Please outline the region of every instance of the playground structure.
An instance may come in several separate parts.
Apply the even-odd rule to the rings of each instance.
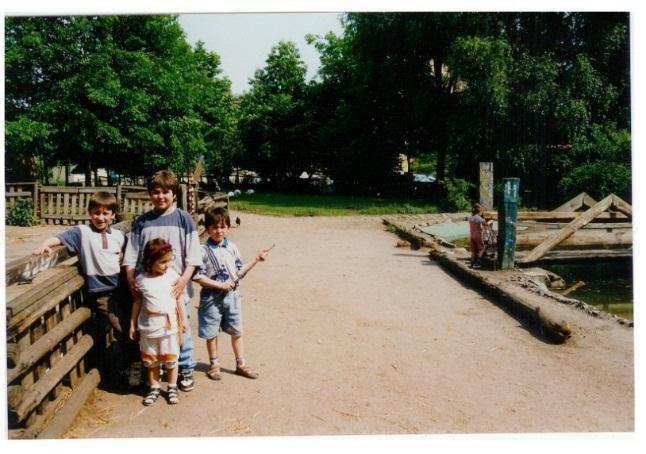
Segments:
[[[632,257],[632,207],[613,193],[598,202],[584,192],[569,201],[552,211],[530,212],[517,212],[515,263],[519,266],[531,266],[540,262],[573,261],[595,259],[610,259]],[[498,212],[486,212],[485,217],[498,219]]]

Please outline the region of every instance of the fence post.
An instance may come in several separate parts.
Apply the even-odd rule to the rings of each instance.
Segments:
[[[34,183],[33,201],[34,217],[39,219],[39,211],[40,213],[39,205],[39,182],[36,180]]]
[[[520,180],[519,178],[505,178],[503,181],[503,191],[500,204],[498,217],[499,225],[498,252],[500,269],[514,269],[514,263],[516,236],[517,208]]]
[[[119,212],[121,216],[123,212],[123,206],[121,196],[122,190],[120,182],[116,184],[116,195],[117,205],[119,208]]]
[[[493,207],[493,162],[479,162],[479,202],[484,210],[491,210]]]

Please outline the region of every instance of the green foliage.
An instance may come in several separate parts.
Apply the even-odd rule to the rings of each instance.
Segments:
[[[471,207],[471,203],[468,195],[469,191],[473,185],[462,179],[455,178],[451,179],[447,179],[442,183],[446,191],[446,195],[442,201],[441,207],[444,212],[458,212],[469,211]]]
[[[362,215],[410,214],[434,213],[438,211],[437,206],[426,202],[368,197],[331,195],[307,195],[268,193],[257,193],[253,195],[244,195],[230,200],[232,209],[257,213],[281,216],[329,216]]]
[[[11,207],[9,213],[6,218],[6,224],[13,226],[31,226],[39,224],[39,220],[34,216],[33,211],[34,208],[31,200],[24,198],[18,198]]]
[[[211,155],[225,156],[232,145],[233,125],[228,114],[232,107],[229,82],[219,77],[219,56],[207,52],[199,45],[192,50],[174,16],[145,16],[12,17],[6,20],[6,57],[7,128],[11,130],[7,144],[7,153],[19,161],[19,156],[37,156],[50,166],[58,162],[79,164],[88,177],[91,170],[101,167],[130,176],[146,175],[162,166],[183,173],[194,165],[200,155],[208,155],[207,163],[214,161],[222,168],[225,163]]]
[[[559,183],[560,189],[569,196],[573,196],[583,191],[598,199],[614,193],[627,200],[631,200],[631,147],[630,134],[625,130],[616,128],[615,124],[609,124],[604,126],[593,125],[591,129],[590,138],[576,142],[570,159],[563,163],[565,169],[564,176]]]

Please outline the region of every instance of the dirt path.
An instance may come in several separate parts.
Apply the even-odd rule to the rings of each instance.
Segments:
[[[383,434],[520,432],[592,432],[634,431],[633,330],[590,318],[590,325],[577,327],[573,337],[566,345],[551,345],[539,340],[495,305],[444,272],[421,251],[395,247],[398,238],[385,230],[379,217],[319,218],[276,218],[241,213],[242,227],[232,230],[231,238],[238,243],[244,257],[249,258],[261,247],[277,243],[267,262],[256,267],[243,282],[245,343],[248,362],[262,374],[256,382],[230,374],[235,364],[227,336],[223,336],[220,355],[225,369],[221,383],[210,381],[204,374],[207,358],[203,342],[196,343],[197,374],[195,391],[180,394],[181,403],[171,408],[163,400],[146,409],[137,395],[117,395],[98,390],[67,436],[72,437],[95,437]]]

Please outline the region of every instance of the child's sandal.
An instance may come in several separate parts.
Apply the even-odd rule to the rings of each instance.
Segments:
[[[160,394],[160,388],[156,387],[151,387],[148,393],[142,401],[143,405],[148,406],[152,405],[158,398]]]
[[[212,380],[221,380],[221,372],[219,364],[215,364],[211,363],[207,371],[207,376]]]
[[[178,390],[177,386],[169,385],[168,388],[167,393],[168,403],[172,405],[172,404],[176,404],[179,402],[178,395]]]

